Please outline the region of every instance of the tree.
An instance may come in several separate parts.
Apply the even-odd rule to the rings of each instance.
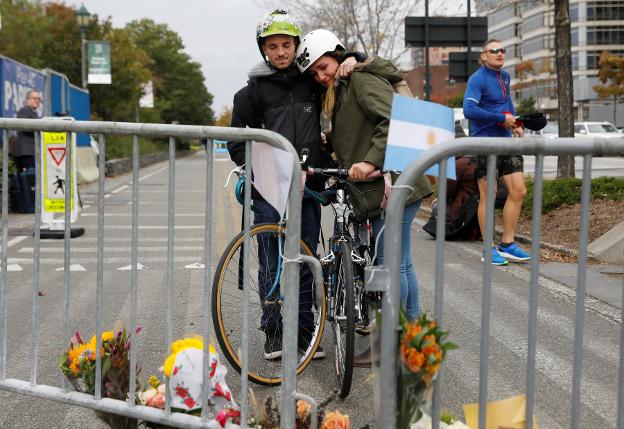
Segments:
[[[558,96],[559,118],[558,122],[559,126],[559,137],[574,137],[573,100],[573,87],[571,57],[571,38],[569,4],[569,0],[559,0],[554,2],[555,14],[555,33],[556,61]],[[574,156],[570,155],[558,156],[557,174],[557,178],[562,178],[575,177]]]
[[[448,107],[456,108],[460,108],[464,106],[463,105],[464,91],[461,92],[449,98],[446,103]]]
[[[213,98],[206,88],[200,64],[193,62],[187,54],[183,52],[184,45],[179,35],[173,31],[165,24],[158,24],[148,19],[143,19],[139,21],[133,21],[126,26],[137,46],[144,50],[152,60],[148,66],[154,78],[154,90],[155,108],[161,112],[162,119],[166,122],[177,121],[181,123],[206,125],[214,122],[214,113],[211,108]]]
[[[421,0],[378,0],[374,2],[367,0],[287,0],[280,5],[286,5],[289,11],[299,18],[306,31],[318,28],[324,28],[333,31],[345,45],[346,50],[360,50],[367,54],[374,54],[396,62],[401,54],[405,52],[404,41],[404,18],[412,13]],[[274,4],[274,1],[265,1],[264,4]]]
[[[232,113],[232,109],[227,107],[224,107],[219,116],[216,120],[214,124],[216,126],[228,127],[231,125]]]
[[[524,116],[528,114],[532,113],[536,111],[535,104],[536,106],[536,100],[533,96],[529,96],[531,97],[521,99],[516,107],[516,113],[521,116]]]
[[[598,78],[601,83],[593,87],[600,98],[613,97],[613,123],[617,124],[617,104],[624,99],[624,57],[612,54],[605,50],[600,56]]]

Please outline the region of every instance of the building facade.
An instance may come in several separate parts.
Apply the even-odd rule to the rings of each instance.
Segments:
[[[556,118],[558,110],[555,53],[554,0],[513,0],[509,1],[476,0],[477,15],[488,17],[488,37],[499,39],[507,49],[505,69],[511,76],[515,102],[532,97],[536,102],[536,109],[550,113],[551,118]],[[616,55],[624,55],[624,0],[598,0],[586,1],[570,0],[572,66],[576,120],[614,121],[614,110],[613,99],[599,98],[592,87],[600,83],[597,77],[600,55],[604,50]],[[618,103],[615,121],[617,126],[624,126],[624,103]]]

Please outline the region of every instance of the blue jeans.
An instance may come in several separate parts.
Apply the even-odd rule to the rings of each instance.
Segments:
[[[258,238],[258,258],[259,262],[258,285],[260,299],[263,303],[272,287],[276,275],[279,255],[278,240]],[[312,252],[316,254],[320,230],[321,211],[319,203],[311,198],[303,198],[302,203],[301,238],[308,246]],[[307,264],[302,262],[300,272],[299,318],[299,326],[311,332],[314,326],[314,319],[312,311],[313,299],[313,275]],[[253,200],[254,212],[254,224],[265,223],[279,223],[280,217],[276,210],[263,199],[258,198]],[[261,327],[265,332],[274,334],[281,331],[282,317],[278,306],[268,307],[264,306],[261,322]],[[279,297],[279,290],[277,290],[270,299],[275,299]]]
[[[410,249],[411,225],[421,204],[421,199],[407,206],[406,206],[402,222],[401,237],[401,260],[400,267],[401,273],[400,288],[400,295],[401,303],[407,314],[409,320],[416,320],[419,316],[419,286],[415,270],[413,266]],[[374,235],[377,239],[377,257],[375,261],[375,265],[379,265],[383,264],[383,242],[384,232],[377,238],[384,224],[384,220],[379,216],[371,220]]]

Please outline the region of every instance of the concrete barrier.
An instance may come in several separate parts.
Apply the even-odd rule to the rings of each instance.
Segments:
[[[616,264],[624,264],[624,221],[618,224],[600,237],[588,245],[588,251],[598,258]]]

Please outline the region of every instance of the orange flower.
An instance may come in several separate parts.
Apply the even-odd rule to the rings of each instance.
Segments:
[[[348,415],[343,415],[338,411],[333,411],[326,415],[322,425],[320,429],[350,429],[350,424]]]
[[[434,335],[428,335],[424,337],[423,347],[422,348],[422,352],[428,355],[435,353],[439,348],[439,347],[436,343],[436,339]]]
[[[425,358],[424,354],[413,349],[409,351],[408,356],[405,356],[405,363],[410,371],[414,373],[420,372],[425,363]]]
[[[72,372],[72,373],[77,374],[80,372],[80,368],[78,364],[78,359],[77,359],[73,361],[72,362],[69,366],[69,367]]]
[[[298,418],[302,420],[306,418],[309,415],[310,411],[310,404],[306,401],[302,400],[298,400],[296,404],[296,412],[297,418]]]

